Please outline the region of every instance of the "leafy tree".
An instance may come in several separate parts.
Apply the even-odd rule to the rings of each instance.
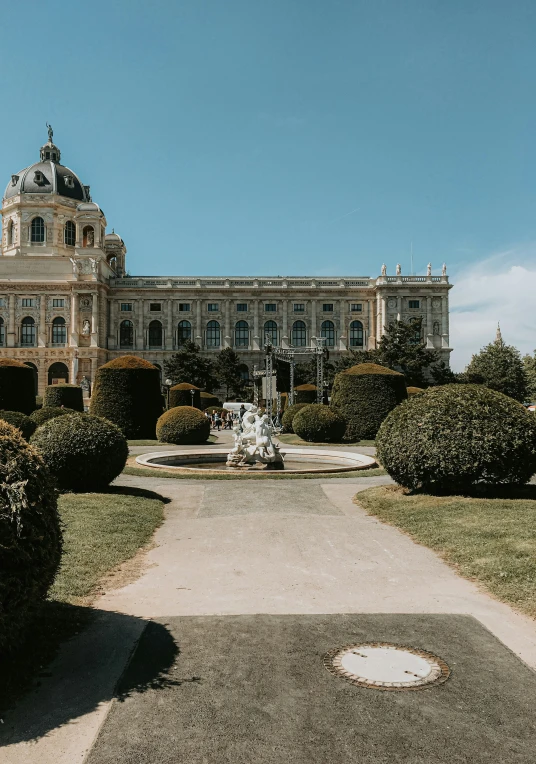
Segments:
[[[372,363],[382,365],[380,360],[378,351],[374,350],[358,351],[350,350],[336,361],[335,366],[335,373],[340,372],[359,364],[368,363]]]
[[[315,355],[308,361],[296,364],[294,371],[294,382],[295,386],[306,384],[312,384],[316,385],[317,379],[317,360]],[[333,382],[335,374],[335,366],[324,358],[323,369],[324,382],[331,386]]]
[[[219,386],[225,389],[225,397],[227,401],[231,395],[238,398],[243,398],[245,384],[242,378],[241,373],[244,367],[237,353],[231,348],[224,348],[219,353],[215,363],[215,371],[219,382]]]
[[[218,386],[218,381],[214,374],[214,367],[213,362],[200,356],[200,347],[196,344],[190,341],[186,341],[177,353],[173,354],[169,359],[164,361],[164,365],[165,375],[172,380],[173,384],[177,384],[183,382],[187,382],[210,392]]]
[[[503,340],[499,329],[495,341],[481,349],[479,353],[474,355],[466,370],[467,377],[474,379],[475,375],[482,380],[482,384],[489,388],[503,393],[521,402],[526,399],[527,391],[527,377],[524,364],[518,350],[513,346],[506,345]]]
[[[529,353],[522,358],[527,380],[527,397],[531,402],[536,400],[536,349],[531,357]]]
[[[444,361],[438,361],[440,362],[431,367],[430,372],[433,385],[438,386],[456,383],[464,381],[447,366]]]

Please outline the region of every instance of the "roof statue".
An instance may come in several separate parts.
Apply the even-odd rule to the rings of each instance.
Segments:
[[[501,344],[503,343],[502,334],[500,328],[500,324],[498,321],[497,328],[495,342],[495,344]]]
[[[443,263],[442,270],[442,275],[445,276],[447,275],[447,268],[446,263]]]
[[[401,275],[401,265],[398,263],[396,267],[396,275]]]
[[[381,275],[383,276],[387,275],[387,268],[385,264],[383,264],[381,268]]]
[[[48,121],[46,124],[48,131],[48,140],[51,144],[53,141],[53,131],[52,126],[48,124]]]
[[[431,276],[432,274],[432,264],[429,262],[427,266],[427,276]]]

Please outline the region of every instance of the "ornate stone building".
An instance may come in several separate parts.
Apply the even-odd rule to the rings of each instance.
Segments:
[[[11,176],[3,198],[0,270],[0,355],[19,359],[34,368],[40,394],[48,383],[93,379],[97,367],[119,354],[134,353],[163,368],[163,362],[189,338],[200,345],[204,354],[213,355],[226,346],[235,348],[249,369],[262,362],[265,336],[281,347],[314,346],[321,336],[334,359],[348,350],[374,348],[389,321],[422,316],[427,347],[438,349],[447,363],[450,355],[448,293],[451,287],[444,267],[442,276],[420,276],[403,276],[398,266],[396,275],[388,276],[384,265],[380,277],[133,277],[125,274],[125,242],[114,232],[106,234],[107,218],[75,173],[60,163],[61,155],[49,127],[49,140],[40,150],[40,161]]]

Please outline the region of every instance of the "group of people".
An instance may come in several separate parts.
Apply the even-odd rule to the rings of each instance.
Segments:
[[[237,420],[241,420],[246,410],[243,405],[238,412],[234,411],[228,411],[224,409],[221,412],[217,410],[211,412],[205,411],[205,415],[211,422],[211,428],[218,431],[227,429],[231,430]]]

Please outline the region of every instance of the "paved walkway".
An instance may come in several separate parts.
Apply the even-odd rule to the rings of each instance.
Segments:
[[[82,764],[112,705],[113,688],[124,667],[127,657],[149,618],[181,630],[176,618],[258,614],[299,617],[330,614],[443,614],[471,615],[531,667],[536,669],[536,624],[480,591],[474,584],[460,578],[430,550],[415,544],[405,535],[369,516],[352,501],[356,491],[387,482],[385,477],[299,481],[176,481],[172,479],[123,476],[117,483],[150,489],[170,498],[165,522],[156,533],[156,546],[147,554],[145,571],[137,581],[99,598],[99,616],[91,632],[70,643],[37,693],[6,720],[11,745],[2,751],[2,764]],[[128,762],[186,761],[191,759],[166,758],[161,751],[158,758],[127,758]],[[92,756],[89,764],[103,764],[114,757],[113,746],[101,759]],[[218,764],[220,759],[199,757],[190,760]],[[421,762],[419,757],[377,760]],[[254,761],[241,751],[235,761]],[[413,628],[414,642],[422,644],[418,629]],[[65,690],[65,674],[69,674],[69,688]],[[530,761],[513,755],[510,761]],[[87,698],[84,683],[91,679]],[[353,761],[340,756],[332,761]],[[288,761],[269,757],[262,761]]]

